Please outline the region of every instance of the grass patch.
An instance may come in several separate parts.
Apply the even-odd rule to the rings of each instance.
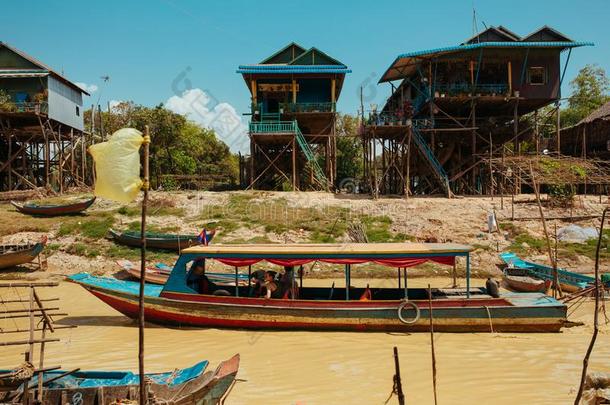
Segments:
[[[570,243],[560,242],[558,246],[558,256],[570,259],[574,259],[577,256],[585,256],[593,260],[595,259],[597,243],[597,238],[593,239],[588,239],[584,244],[574,243]],[[604,230],[604,231],[600,248],[600,259],[602,260],[610,258],[610,253],[609,249],[610,245],[610,230]]]
[[[96,247],[92,246],[88,244],[78,242],[70,245],[64,250],[70,254],[81,256],[89,258],[94,258],[101,255],[101,251]]]
[[[304,231],[309,233],[308,242],[317,243],[331,243],[340,240],[344,237],[351,222],[360,220],[365,227],[370,242],[401,242],[407,240],[415,240],[415,238],[405,234],[391,232],[392,219],[388,216],[354,216],[349,209],[341,207],[327,206],[323,208],[311,207],[296,207],[290,206],[285,198],[276,198],[265,201],[263,194],[235,193],[229,196],[229,202],[224,205],[214,205],[206,206],[196,218],[200,225],[209,229],[218,228],[221,236],[226,237],[242,228],[263,228],[265,233],[281,235],[287,232],[296,231]],[[244,240],[237,235],[233,242]]]
[[[159,226],[154,224],[150,224],[146,223],[146,231],[153,233],[176,233],[181,227],[175,226]],[[141,221],[133,221],[128,224],[126,229],[130,231],[140,231],[141,227]]]
[[[141,215],[141,209],[140,207],[126,206],[121,206],[118,210],[117,208],[117,213],[126,216],[137,216]]]
[[[139,248],[132,248],[127,246],[112,244],[104,249],[104,255],[109,258],[114,259],[126,259],[134,261],[140,260],[141,256],[141,252]],[[146,256],[148,261],[159,262],[163,262],[169,264],[173,264],[177,258],[177,253],[166,251],[149,250],[149,249]]]
[[[527,233],[523,233],[516,236],[513,242],[507,249],[511,251],[517,253],[526,253],[533,250],[536,251],[541,252],[547,248],[546,240],[542,239],[535,238]]]
[[[520,234],[521,234],[525,231],[523,229],[512,222],[502,222],[498,224],[498,226],[499,230],[503,232],[507,233],[510,238],[513,238]]]
[[[106,213],[92,218],[87,217],[82,219],[65,221],[61,223],[57,235],[60,236],[64,236],[74,234],[80,234],[91,239],[99,239],[105,237],[109,229],[113,226],[115,219],[112,215],[113,214]]]

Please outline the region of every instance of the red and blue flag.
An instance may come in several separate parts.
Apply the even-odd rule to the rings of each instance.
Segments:
[[[200,243],[206,246],[209,245],[210,241],[211,241],[215,234],[216,230],[214,230],[208,231],[204,228],[199,234],[197,238]]]

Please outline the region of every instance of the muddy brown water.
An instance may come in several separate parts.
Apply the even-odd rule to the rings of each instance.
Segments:
[[[189,366],[203,359],[208,359],[212,368],[235,353],[241,353],[240,379],[229,396],[226,404],[383,404],[392,389],[393,364],[392,351],[393,345],[399,348],[403,386],[408,404],[433,404],[430,337],[427,333],[413,334],[313,332],[280,332],[207,329],[180,329],[148,325],[146,329],[146,372],[165,371]],[[435,334],[439,403],[444,405],[470,403],[501,404],[545,404],[572,403],[579,379],[583,355],[590,338],[593,302],[585,302],[570,318],[586,322],[585,326],[567,329],[557,334]],[[137,325],[91,295],[78,285],[62,282],[58,288],[39,290],[42,297],[60,296],[61,311],[70,313],[58,324],[76,324],[79,328],[56,331],[55,336],[61,338],[61,342],[47,344],[45,364],[73,368],[107,370],[137,370]],[[590,365],[591,370],[610,371],[610,328],[603,326]],[[22,362],[24,347],[0,347],[0,368],[10,368]],[[448,286],[449,280],[442,278],[410,280],[410,286]],[[25,291],[0,289],[5,298],[18,294],[26,298]],[[0,335],[2,341],[25,339],[26,334]],[[0,328],[11,329],[15,325],[13,320],[0,319]],[[306,284],[329,285],[333,280],[306,280]],[[371,284],[396,282],[379,280]],[[353,280],[356,286],[367,281]],[[475,280],[474,285],[481,285],[484,280]],[[395,397],[388,403],[397,404]]]

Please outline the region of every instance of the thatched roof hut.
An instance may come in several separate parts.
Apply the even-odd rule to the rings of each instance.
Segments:
[[[610,100],[575,125],[561,130],[561,150],[562,154],[580,157],[610,160]]]

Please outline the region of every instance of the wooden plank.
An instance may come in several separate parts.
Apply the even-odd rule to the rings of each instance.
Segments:
[[[46,309],[46,311],[55,310],[59,310],[59,307],[55,307],[51,308],[42,308],[26,309],[12,310],[8,310],[0,311],[1,314],[22,313],[39,312],[40,312],[44,313]]]
[[[19,333],[29,332],[29,329],[13,329],[11,330],[2,330],[1,329],[0,334]],[[78,327],[75,325],[63,325],[61,326],[54,326],[55,331],[56,330],[63,329],[72,329]],[[35,331],[41,331],[44,329],[40,328],[36,328]]]
[[[24,314],[22,315],[14,315],[2,316],[2,319],[8,319],[25,318],[29,318],[30,315],[28,314]],[[69,314],[65,313],[51,313],[53,314],[48,314],[48,316],[66,316]],[[38,314],[34,314],[34,316],[39,317],[40,317],[43,315],[39,313]]]
[[[16,341],[0,342],[0,346],[5,346],[24,345],[32,345],[32,346],[37,343],[57,342],[61,340],[57,338],[46,338],[44,339],[36,339],[26,340]]]
[[[59,286],[59,282],[11,282],[7,283],[0,283],[0,288],[6,288],[27,287],[54,287]]]

